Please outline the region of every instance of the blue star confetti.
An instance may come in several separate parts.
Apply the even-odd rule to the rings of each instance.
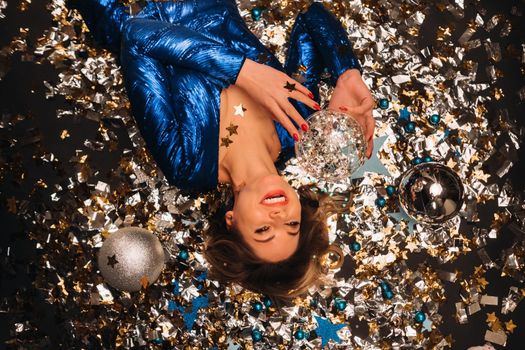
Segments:
[[[386,168],[379,159],[378,155],[380,150],[388,137],[389,136],[380,136],[382,137],[375,138],[373,142],[374,144],[374,151],[370,159],[366,160],[364,164],[359,168],[351,175],[351,179],[358,179],[364,177],[365,172],[368,172],[380,174],[388,176],[391,176],[390,172]]]
[[[328,319],[317,316],[315,316],[318,326],[319,327],[315,330],[317,335],[322,338],[322,342],[321,347],[326,346],[330,340],[332,340],[338,343],[341,343],[341,340],[337,334],[337,331],[345,327],[345,324],[334,324]]]

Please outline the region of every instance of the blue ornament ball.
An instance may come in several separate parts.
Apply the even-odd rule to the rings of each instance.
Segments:
[[[396,191],[396,190],[395,186],[389,185],[386,187],[386,191],[388,196],[392,196],[395,195]]]
[[[383,208],[386,204],[386,199],[384,197],[378,196],[375,202],[375,203],[379,208]]]
[[[261,18],[262,14],[262,9],[258,7],[254,7],[251,11],[251,13],[253,20],[257,21]]]
[[[353,242],[350,247],[352,251],[356,252],[360,250],[361,248],[361,244],[358,242]]]
[[[306,335],[304,331],[300,329],[299,329],[294,333],[294,337],[298,340],[301,340],[305,338],[305,334]]]
[[[415,122],[410,121],[405,124],[404,127],[405,132],[410,133],[414,133],[416,129],[416,125]]]
[[[334,305],[337,310],[342,311],[346,308],[347,304],[345,300],[341,299],[336,299]]]
[[[268,308],[271,306],[272,306],[272,302],[271,298],[267,297],[264,297],[263,302],[265,307]]]
[[[390,286],[385,281],[381,281],[380,284],[381,290],[383,291],[390,290]]]
[[[390,290],[384,290],[382,294],[385,299],[390,300],[394,297],[394,293]]]
[[[263,336],[262,337],[262,333],[259,330],[255,329],[253,329],[251,334],[252,340],[255,342],[261,341]]]
[[[262,303],[257,301],[258,302],[253,302],[252,305],[253,310],[257,312],[261,312],[263,309],[263,305]]]
[[[421,164],[423,161],[423,159],[419,157],[417,157],[413,159],[412,163],[415,165]]]
[[[389,107],[389,103],[388,99],[384,98],[383,98],[379,100],[379,107],[382,109],[387,109]]]
[[[425,313],[422,311],[417,311],[414,318],[415,322],[419,323],[423,323],[425,321],[426,317]]]
[[[440,115],[438,114],[434,114],[429,117],[429,122],[433,125],[438,125],[441,119]]]
[[[183,250],[180,250],[178,257],[182,260],[187,260],[189,258],[189,254],[187,250],[185,249],[181,249]]]
[[[423,156],[422,162],[426,163],[434,161],[433,160],[431,156],[425,156],[424,158]]]

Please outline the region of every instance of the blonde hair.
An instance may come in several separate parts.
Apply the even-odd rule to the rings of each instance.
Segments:
[[[310,186],[304,186],[298,189],[301,205],[301,222],[298,249],[290,257],[283,261],[272,263],[266,262],[258,258],[243,240],[241,235],[233,229],[228,231],[224,219],[224,210],[218,212],[214,219],[210,221],[210,227],[207,232],[205,255],[206,259],[210,265],[210,277],[225,283],[235,282],[248,289],[262,293],[269,297],[277,304],[289,301],[294,297],[302,295],[312,286],[322,283],[322,277],[326,271],[326,267],[322,262],[321,257],[330,252],[328,237],[327,217],[338,211],[329,196]]]

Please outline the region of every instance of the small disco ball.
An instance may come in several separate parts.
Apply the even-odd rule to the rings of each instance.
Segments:
[[[304,168],[309,174],[319,179],[323,179],[329,182],[336,182],[347,178],[364,163],[366,150],[367,145],[362,127],[354,118],[347,114],[325,109],[313,113],[309,119],[309,125],[310,131],[302,134],[302,140],[295,144],[297,157]]]
[[[153,283],[159,276],[164,266],[165,256],[163,248],[156,235],[146,229],[135,227],[126,227],[118,230],[110,235],[104,242],[98,253],[98,265],[102,275],[107,282],[115,288],[126,291],[139,291],[142,287]]]
[[[402,175],[398,190],[399,190],[399,200],[402,207],[408,215],[419,221],[429,223],[441,223],[450,219],[458,213],[463,203],[463,198],[464,190],[463,185],[458,175],[448,167],[438,163],[432,162],[427,163],[422,163],[411,168]]]

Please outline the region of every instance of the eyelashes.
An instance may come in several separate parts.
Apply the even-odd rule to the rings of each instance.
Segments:
[[[271,228],[268,226],[263,226],[261,227],[256,229],[255,232],[256,233],[262,233],[267,231]],[[292,221],[285,224],[292,227],[297,227],[301,224],[300,223],[299,221]]]

